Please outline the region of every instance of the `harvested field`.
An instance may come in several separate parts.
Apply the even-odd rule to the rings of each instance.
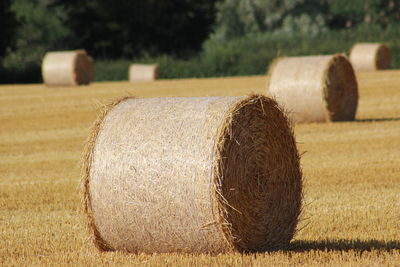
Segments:
[[[99,264],[140,265],[232,265],[236,264],[262,266],[269,265],[360,265],[397,265],[400,261],[400,148],[400,71],[383,71],[372,73],[358,73],[360,97],[356,121],[319,124],[299,124],[294,128],[300,152],[306,152],[301,159],[305,181],[305,208],[299,227],[302,228],[295,237],[292,250],[267,253],[243,255],[236,253],[213,256],[206,255],[176,254],[139,255],[116,252],[99,253],[86,239],[85,220],[79,211],[81,205],[79,201],[80,160],[84,141],[88,134],[90,126],[96,118],[100,104],[127,95],[139,97],[241,95],[251,93],[264,93],[266,80],[264,76],[251,77],[157,81],[153,83],[95,83],[86,87],[50,88],[43,85],[22,85],[0,86],[0,265],[94,265]]]

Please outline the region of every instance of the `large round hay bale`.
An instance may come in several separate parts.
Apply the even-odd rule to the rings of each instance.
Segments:
[[[358,102],[358,88],[356,78],[352,66],[345,56],[338,54],[337,55],[319,56],[291,57],[285,57],[276,59],[269,71],[270,78],[267,87],[268,94],[274,97],[290,113],[289,117],[295,122],[318,122],[354,120]]]
[[[358,43],[353,46],[350,53],[350,60],[356,72],[357,71],[374,71],[384,69],[389,69],[391,65],[391,57],[389,48],[386,45],[378,43]]]
[[[102,250],[121,250],[131,252],[160,253],[167,252],[212,253],[235,251],[262,251],[285,247],[294,235],[302,203],[302,177],[294,135],[286,117],[275,101],[264,96],[244,97],[206,97],[194,98],[124,99],[109,106],[95,125],[87,145],[83,171],[83,200],[92,236],[97,247]]]
[[[94,74],[93,61],[91,57],[87,55],[86,50],[77,50],[73,51],[69,51],[47,52],[43,60],[42,67],[42,75],[44,83],[49,86],[63,86],[89,84],[94,78]]]
[[[158,79],[158,65],[153,65],[135,64],[131,64],[129,70],[129,82],[153,81],[157,79]]]

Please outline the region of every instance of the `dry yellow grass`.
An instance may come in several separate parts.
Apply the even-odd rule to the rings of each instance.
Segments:
[[[265,77],[255,77],[170,81],[159,81],[152,83],[97,83],[86,87],[68,88],[47,88],[42,85],[28,85],[0,86],[0,265],[130,265],[231,265],[334,265],[389,265],[398,266],[400,262],[400,92],[400,71],[381,71],[383,72],[359,74],[360,96],[359,108],[356,122],[297,125],[295,130],[300,151],[307,151],[301,159],[306,180],[305,208],[301,228],[294,241],[292,250],[261,254],[226,254],[215,256],[178,254],[144,255],[125,254],[120,252],[98,253],[85,239],[84,221],[78,211],[80,207],[78,189],[80,175],[79,162],[84,141],[91,123],[95,120],[99,103],[104,103],[123,95],[131,95],[140,97],[165,96],[238,95],[252,92],[263,93],[265,89]]]

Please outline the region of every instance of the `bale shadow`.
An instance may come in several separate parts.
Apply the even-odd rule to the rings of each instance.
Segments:
[[[400,117],[394,117],[392,118],[379,118],[363,119],[356,119],[355,122],[378,122],[395,121],[400,121]]]
[[[301,252],[305,252],[313,250],[320,251],[351,251],[368,252],[374,250],[388,251],[393,250],[400,250],[400,240],[389,241],[385,241],[373,239],[367,240],[355,240],[340,239],[336,240],[332,240],[314,241],[303,240],[293,241],[287,251]]]

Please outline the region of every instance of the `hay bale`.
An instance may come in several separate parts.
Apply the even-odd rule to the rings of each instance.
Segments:
[[[130,82],[151,81],[158,79],[158,65],[149,65],[135,64],[131,64],[129,70],[129,80]]]
[[[42,75],[44,83],[48,86],[63,86],[89,84],[94,78],[94,73],[93,62],[92,58],[88,56],[85,50],[77,50],[73,51],[69,51],[47,52],[43,60],[42,67]]]
[[[132,252],[159,253],[167,252],[210,253],[233,251],[261,251],[285,247],[294,235],[302,202],[302,178],[295,138],[286,117],[275,101],[263,96],[244,97],[207,97],[195,98],[123,99],[109,106],[94,126],[88,142],[84,159],[82,188],[84,206],[88,218],[90,231],[96,245],[101,250],[120,250]]]
[[[350,60],[356,72],[357,71],[374,71],[384,69],[389,69],[391,65],[391,56],[389,48],[385,45],[380,43],[358,43],[353,46],[350,53]]]
[[[356,78],[352,66],[345,56],[338,54],[337,55],[319,56],[294,57],[278,58],[272,65],[269,72],[270,78],[267,86],[268,94],[272,96],[290,112],[290,118],[295,122],[318,122],[354,120],[358,102],[358,88]]]

